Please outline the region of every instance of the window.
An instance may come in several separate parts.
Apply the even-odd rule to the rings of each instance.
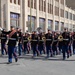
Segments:
[[[19,26],[19,14],[11,13],[10,14],[10,25],[13,26]]]
[[[59,2],[59,0],[55,0],[58,2]]]
[[[36,1],[36,0],[34,0],[34,9],[36,9],[36,4],[37,6]]]
[[[60,23],[61,27],[61,31],[65,30],[64,29],[64,23],[62,22]]]
[[[70,20],[72,20],[72,13],[68,13],[70,14]]]
[[[55,30],[59,30],[59,22],[57,21],[55,21]]]
[[[59,16],[59,8],[55,6],[55,15]]]
[[[60,0],[60,3],[64,5],[64,0]]]
[[[41,27],[44,32],[45,29],[45,19],[44,18],[40,18],[39,21],[39,27]]]
[[[63,17],[64,17],[64,10],[62,9],[60,9],[60,16]]]
[[[65,18],[69,19],[68,18],[68,11],[65,11]]]
[[[12,3],[12,0],[9,1]]]
[[[14,0],[15,5],[16,4],[16,0]]]
[[[31,19],[31,26],[30,23],[28,23],[28,30],[30,33],[30,29],[31,31],[35,30],[35,23],[36,17],[32,16],[30,16],[32,17],[28,16],[28,22],[30,22]]]
[[[18,4],[20,5],[20,0],[18,0]]]
[[[30,7],[30,0],[28,0],[28,7]]]
[[[48,20],[48,29],[52,30],[52,26],[53,22],[52,20]]]

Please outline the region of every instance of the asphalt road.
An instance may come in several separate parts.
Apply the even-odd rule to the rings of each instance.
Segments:
[[[70,57],[70,58],[65,60],[65,61],[62,60],[62,56],[58,56],[51,58],[47,59],[43,58],[46,56],[37,57],[34,59],[31,58],[32,55],[25,55],[27,56],[23,56],[19,57],[19,61],[16,63],[15,63],[13,58],[13,63],[11,64],[7,64],[7,59],[8,61],[7,56],[0,57],[0,75],[75,75],[75,56]]]

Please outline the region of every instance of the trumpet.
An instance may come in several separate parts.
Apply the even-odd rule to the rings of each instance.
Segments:
[[[41,40],[46,41],[46,38],[44,37],[41,38],[43,39]]]
[[[28,41],[31,41],[31,37],[28,37]]]
[[[58,39],[59,41],[63,41],[63,36],[61,35],[59,35]]]

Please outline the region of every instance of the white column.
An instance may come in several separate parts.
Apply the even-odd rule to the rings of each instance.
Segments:
[[[60,18],[61,20],[60,12],[61,14],[60,8],[61,10],[60,5],[60,0],[59,1],[59,31],[61,31],[61,23]]]
[[[45,19],[45,32],[47,32],[48,26],[48,0],[44,0],[46,1],[46,8]]]
[[[1,25],[1,10],[0,12],[0,27]],[[0,1],[0,11],[1,9],[1,0]]]
[[[23,31],[26,32],[27,28],[28,15],[28,0],[24,0],[24,7],[23,11],[24,9],[23,13],[24,11],[23,16],[23,23],[24,21],[23,29],[24,27]]]
[[[1,9],[0,13],[1,11],[0,15],[2,16],[0,16],[1,20],[0,21],[1,21],[1,25],[0,25],[3,29],[3,11],[4,13],[3,8],[2,1],[0,0],[1,1],[1,5],[0,6],[1,6],[0,11]]]
[[[70,27],[70,14],[69,10],[71,9],[68,9],[68,27],[67,27],[69,31]]]
[[[36,22],[35,29],[39,27],[39,0],[36,0]]]
[[[20,27],[22,30],[23,32],[23,8],[22,5],[23,7],[22,1],[23,0],[20,0]]]
[[[55,0],[51,0],[53,1],[53,31],[55,31]]]
[[[66,19],[65,16],[65,11],[66,1],[64,0],[64,28],[66,23],[65,22]]]
[[[9,30],[10,30],[10,0],[7,0],[6,3],[6,29]]]

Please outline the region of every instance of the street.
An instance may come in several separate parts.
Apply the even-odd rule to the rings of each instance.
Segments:
[[[62,60],[62,56],[61,55],[57,56],[47,59],[44,58],[44,55],[40,57],[37,57],[34,59],[31,58],[32,55],[25,55],[27,56],[23,56],[19,57],[19,60],[16,64],[13,58],[13,63],[11,64],[7,64],[7,59],[8,61],[7,56],[4,56],[0,57],[0,75],[75,75],[75,56],[70,57],[70,58],[65,60],[65,61]]]

